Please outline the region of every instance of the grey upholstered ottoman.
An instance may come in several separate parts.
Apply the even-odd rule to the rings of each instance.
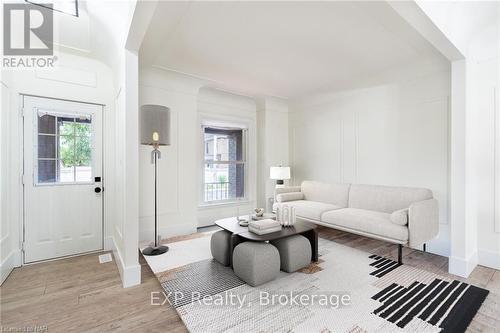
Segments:
[[[280,254],[281,270],[291,273],[308,266],[310,264],[311,260],[312,251],[310,242],[306,237],[299,235],[292,236],[272,241],[271,242],[278,250]]]
[[[229,261],[230,241],[231,233],[225,230],[221,230],[212,234],[210,248],[211,246],[211,252],[214,259],[220,263],[225,266],[229,266]]]
[[[252,286],[257,286],[272,280],[278,276],[280,269],[280,258],[278,250],[271,244],[264,242],[252,242],[244,242],[236,246],[233,252],[233,268],[236,275],[242,280]]]

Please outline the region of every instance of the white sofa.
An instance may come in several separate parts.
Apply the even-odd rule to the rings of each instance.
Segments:
[[[401,245],[408,245],[412,247],[420,246],[437,235],[439,226],[439,214],[438,203],[431,190],[422,188],[396,187],[373,185],[347,184],[329,184],[313,181],[305,181],[299,186],[276,188],[273,210],[282,205],[289,205],[295,207],[297,218],[325,226],[393,243],[399,244],[399,261],[401,261]]]

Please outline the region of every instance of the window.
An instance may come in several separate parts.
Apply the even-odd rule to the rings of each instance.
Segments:
[[[203,201],[206,203],[213,203],[239,200],[245,198],[245,138],[246,130],[241,128],[233,128],[211,127],[203,126],[204,144],[204,166]]]
[[[40,184],[61,183],[79,183],[92,182],[92,120],[91,115],[85,115],[79,116],[58,114],[39,110],[38,113],[37,132],[35,145],[36,159],[36,183]]]
[[[52,10],[78,17],[79,16],[78,9],[78,0],[55,0],[49,2],[45,0],[25,0],[26,2],[43,7],[52,9]],[[47,6],[52,4],[52,7]]]

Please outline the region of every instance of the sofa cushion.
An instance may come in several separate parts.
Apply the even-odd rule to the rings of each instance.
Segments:
[[[380,212],[351,208],[345,208],[323,213],[321,217],[322,222],[355,230],[371,234],[404,242],[408,241],[408,227],[395,224],[390,221],[390,214]]]
[[[372,185],[356,185],[354,184],[350,186],[348,207],[362,209],[377,211],[387,213],[391,213],[399,209],[408,208],[412,203],[433,198],[433,194],[429,189],[419,188],[395,187]]]
[[[331,204],[342,207],[347,207],[348,203],[349,193],[350,184],[328,184],[315,181],[303,181],[301,185],[301,191],[304,195],[304,200],[326,203]]]
[[[404,208],[404,209],[397,210],[390,214],[390,218],[391,222],[400,225],[407,225],[408,223],[408,214],[409,210],[408,208]]]
[[[287,205],[295,207],[295,213],[297,217],[302,217],[307,219],[320,221],[321,215],[326,212],[342,208],[338,206],[330,204],[319,202],[304,200],[299,200],[295,201],[292,201],[281,203],[274,204],[274,209],[279,205]]]
[[[276,201],[279,202],[285,202],[290,201],[303,200],[304,198],[304,196],[302,192],[289,192],[287,193],[281,193],[276,195]]]

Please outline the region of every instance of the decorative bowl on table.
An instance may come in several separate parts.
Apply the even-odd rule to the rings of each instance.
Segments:
[[[266,219],[271,219],[275,220],[276,219],[276,215],[272,213],[265,213],[261,216],[257,216],[256,214],[252,215],[251,219],[255,221],[259,220]]]

